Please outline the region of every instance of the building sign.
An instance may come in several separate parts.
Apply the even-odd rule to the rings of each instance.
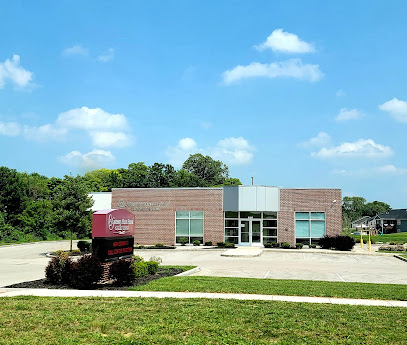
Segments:
[[[127,209],[131,211],[159,211],[163,208],[167,208],[170,204],[170,202],[132,202],[121,199],[118,203],[117,206],[119,208],[123,208]]]
[[[92,229],[92,238],[98,237],[102,238],[109,237],[130,236],[134,236],[134,214],[126,210],[118,209],[109,209],[105,210],[98,211],[93,214]]]
[[[104,262],[108,261],[112,261],[121,258],[131,258],[133,255],[134,237],[130,237],[110,238],[94,238],[92,241],[92,245],[93,253],[98,256],[99,259]]]

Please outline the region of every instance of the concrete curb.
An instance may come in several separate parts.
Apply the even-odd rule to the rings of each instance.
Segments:
[[[199,272],[201,269],[200,267],[196,267],[192,269],[178,274],[174,276],[177,277],[184,276],[188,276],[195,273]]]
[[[403,261],[407,262],[407,258],[405,258],[396,254],[395,253],[394,257]]]

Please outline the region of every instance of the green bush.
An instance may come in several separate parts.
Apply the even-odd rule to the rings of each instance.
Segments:
[[[160,243],[158,243],[154,245],[156,246],[154,247],[162,248],[160,247],[164,247],[164,244]]]
[[[148,275],[149,271],[148,268],[148,264],[145,262],[134,262],[134,264],[132,266],[134,271],[135,277],[142,277]]]
[[[281,244],[281,248],[287,249],[291,248],[291,245],[290,244],[286,242],[282,242]]]
[[[264,247],[267,248],[272,248],[272,243],[264,243]]]
[[[193,245],[196,246],[200,246],[200,244],[201,244],[199,240],[195,240],[194,242],[193,240]]]
[[[203,244],[206,246],[212,246],[212,244],[213,246],[212,241],[207,241]]]
[[[316,248],[316,244],[309,244],[309,246],[308,244],[309,248]]]
[[[341,236],[339,235],[334,238],[333,245],[334,248],[341,251],[351,251],[355,244],[355,241],[352,237],[348,236]]]
[[[322,249],[330,249],[333,247],[335,247],[335,238],[327,235],[326,235],[322,237],[321,237],[319,241],[319,245],[320,245]]]
[[[101,280],[103,272],[103,268],[99,258],[94,255],[83,255],[78,261],[73,263],[71,267],[71,271],[70,275],[71,280],[70,283],[73,287],[81,289],[88,289],[93,287]]]
[[[133,264],[133,260],[128,260],[123,259],[115,261],[111,265],[109,271],[109,278],[114,280],[116,285],[121,286],[127,285],[131,285],[132,283],[135,279],[135,274],[132,266]]]
[[[84,253],[82,252],[89,252],[91,248],[91,244],[90,242],[81,240],[82,241],[78,241],[77,246],[80,251],[80,252]]]
[[[157,273],[159,265],[157,262],[153,261],[150,261],[146,262],[146,263],[148,267],[148,274],[151,274],[152,275]]]
[[[271,244],[273,248],[278,248],[280,246],[278,242],[272,242]]]
[[[185,244],[188,243],[188,238],[184,237],[182,237],[179,239],[179,243],[183,246],[187,245]]]
[[[144,260],[144,258],[138,255],[134,255],[133,257],[133,261],[136,262],[143,262]]]
[[[153,257],[150,257],[149,261],[153,261],[159,264],[163,263],[162,262],[162,259],[161,258],[156,256],[151,256]]]
[[[66,283],[68,279],[71,266],[72,262],[70,258],[69,259],[69,254],[65,252],[61,252],[56,256],[51,259],[47,266],[45,270],[46,279],[49,283],[53,284],[57,284]]]
[[[225,242],[217,242],[217,247],[222,248],[226,247],[225,246]]]
[[[303,243],[296,243],[296,249],[302,249],[303,247]]]
[[[392,241],[388,243],[391,245],[402,245],[405,243],[402,241]]]
[[[226,248],[235,248],[235,244],[234,243],[226,242],[224,246]]]

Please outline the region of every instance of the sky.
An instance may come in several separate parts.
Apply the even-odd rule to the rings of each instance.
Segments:
[[[16,1],[3,2],[0,18],[0,165],[26,172],[61,177],[101,168],[126,168],[131,162],[168,163],[179,169],[190,154],[201,153],[228,164],[230,175],[247,184],[270,185],[292,188],[341,188],[343,196],[362,196],[369,202],[376,200],[387,202],[394,208],[407,208],[407,141],[407,43],[407,1],[384,1],[210,1]]]

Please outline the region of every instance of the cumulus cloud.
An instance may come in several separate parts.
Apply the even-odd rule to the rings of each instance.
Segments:
[[[331,141],[331,139],[330,135],[325,132],[319,132],[316,137],[314,137],[307,141],[299,144],[299,146],[306,147],[320,147],[330,145]]]
[[[203,148],[199,148],[195,140],[191,138],[184,138],[180,140],[176,146],[168,147],[166,154],[169,160],[169,163],[176,167],[180,167],[184,161],[188,158],[190,154],[201,153],[205,155],[208,155],[215,159],[220,160],[228,164],[247,164],[251,162],[253,158],[253,152],[255,149],[244,137],[231,137],[220,140],[214,147]]]
[[[71,56],[75,55],[82,56],[87,56],[88,54],[88,49],[79,45],[74,45],[74,46],[67,48],[63,50],[62,54],[66,56]]]
[[[282,31],[284,29],[276,29],[267,37],[266,41],[255,47],[261,51],[268,49],[270,49],[275,52],[292,53],[308,53],[316,51],[313,45],[302,40],[295,34]]]
[[[131,145],[132,141],[130,136],[123,132],[98,131],[94,132],[89,132],[92,139],[93,146],[102,148],[109,147],[125,147]]]
[[[326,147],[321,148],[318,152],[311,153],[312,156],[318,158],[383,158],[391,156],[394,153],[391,147],[375,143],[372,139],[360,139],[354,142],[346,142],[338,146],[326,148]]]
[[[21,131],[21,126],[19,123],[15,122],[0,122],[0,135],[3,135],[12,137],[20,135]]]
[[[379,105],[379,109],[383,111],[388,112],[396,121],[401,122],[407,122],[407,102],[396,98],[394,98],[389,101],[386,102],[381,105]]]
[[[401,168],[397,168],[396,166],[389,164],[391,165],[386,165],[374,168],[374,171],[379,174],[392,175],[402,175],[407,174],[407,169]]]
[[[92,170],[97,169],[103,167],[107,164],[115,160],[115,158],[110,151],[98,150],[94,150],[87,153],[83,154],[79,151],[73,151],[63,156],[59,157],[59,160],[64,164],[72,166],[79,167],[84,170]]]
[[[12,59],[7,59],[3,62],[0,62],[0,89],[4,88],[6,82],[10,82],[16,86],[20,88],[25,87],[29,85],[32,79],[33,73],[23,68],[20,64],[20,55],[13,55]]]
[[[51,124],[46,124],[38,127],[30,126],[24,126],[23,133],[25,138],[31,140],[40,141],[57,140],[63,138],[68,131],[64,128],[59,128]]]
[[[323,77],[323,73],[319,70],[319,65],[303,64],[301,59],[290,59],[285,61],[266,64],[255,62],[248,65],[239,65],[230,70],[223,72],[222,76],[224,84],[228,85],[239,81],[245,79],[262,77],[271,78],[278,78],[278,77],[299,79],[314,82],[319,80]]]
[[[336,121],[342,121],[355,120],[360,119],[364,117],[364,114],[358,110],[356,109],[352,109],[342,108],[336,117]]]
[[[107,51],[97,57],[97,60],[103,63],[110,61],[114,59],[114,50],[113,48],[109,48]]]

